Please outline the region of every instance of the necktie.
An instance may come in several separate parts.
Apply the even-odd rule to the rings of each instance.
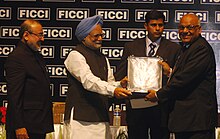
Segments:
[[[153,55],[154,57],[155,51],[156,50],[154,50],[156,46],[156,45],[152,43],[148,46],[150,47],[150,51],[148,52],[148,56],[152,57]]]

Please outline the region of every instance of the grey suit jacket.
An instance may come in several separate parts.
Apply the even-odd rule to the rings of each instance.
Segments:
[[[146,38],[141,38],[143,39],[137,39],[131,42],[126,43],[124,47],[123,55],[120,63],[117,67],[117,72],[116,70],[115,76],[116,80],[120,80],[124,77],[127,76],[127,60],[128,56],[132,55],[141,57],[146,56]],[[160,56],[161,57],[172,67],[173,67],[177,58],[179,53],[180,47],[179,45],[166,39],[162,38],[158,49],[156,53],[156,55]],[[127,105],[127,110],[126,108],[127,116],[127,122],[129,125],[134,124],[135,124],[136,120],[134,119],[139,119],[141,116],[133,111],[130,105],[129,101],[126,101]],[[161,125],[163,126],[167,126],[167,122],[168,110],[167,108],[168,104],[164,104],[163,107],[162,109],[161,107]],[[163,79],[163,85],[165,85],[167,83],[168,77],[163,75],[162,81]]]

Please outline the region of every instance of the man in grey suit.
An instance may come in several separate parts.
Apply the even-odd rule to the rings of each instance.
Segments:
[[[6,75],[7,85],[8,105],[7,109],[6,122],[7,139],[45,139],[46,133],[54,131],[53,125],[52,106],[50,84],[49,78],[43,58],[41,54],[39,53],[41,44],[44,40],[42,25],[36,20],[29,19],[25,21],[21,24],[20,33],[21,39],[17,45],[14,51],[9,55],[5,64]]]
[[[166,86],[157,91],[149,90],[150,94],[146,95],[146,100],[154,101],[158,101],[158,99],[161,104],[167,101],[171,102],[170,109],[169,117],[168,126],[171,131],[175,133],[175,139],[215,139],[215,128],[217,125],[217,109],[216,86],[216,66],[214,53],[210,45],[201,35],[201,27],[199,18],[194,14],[190,13],[183,16],[180,21],[179,26],[179,34],[182,42],[182,49],[178,60],[177,60],[169,81]],[[164,67],[167,66],[164,61]]]
[[[165,18],[162,12],[156,10],[152,10],[146,14],[145,19],[144,28],[148,31],[148,35],[144,38],[135,40],[131,42],[126,43],[124,47],[123,55],[121,61],[121,62],[117,68],[116,75],[115,73],[116,80],[120,80],[127,75],[127,58],[132,55],[139,57],[150,56],[159,56],[173,67],[179,51],[180,47],[179,45],[166,39],[161,36],[163,32],[164,28],[164,24]],[[132,107],[131,102],[135,99],[130,99],[132,100],[126,101],[127,110],[126,108],[126,118],[128,126],[128,133],[129,139],[169,139],[169,133],[167,129],[167,115],[168,117],[167,107],[168,103],[166,104],[153,106],[151,107],[147,106],[147,102],[143,105]],[[162,84],[165,85],[167,81],[168,77],[164,75],[162,78],[163,82]],[[144,101],[144,97],[134,101],[139,101],[143,103]],[[151,43],[156,47],[153,49],[151,49]],[[150,130],[150,136],[147,134]],[[132,94],[135,95],[135,93]]]

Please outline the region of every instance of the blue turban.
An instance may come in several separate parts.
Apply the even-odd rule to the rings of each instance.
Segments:
[[[88,18],[86,18],[82,20],[81,21],[77,26],[75,33],[75,34],[77,38],[80,42],[87,36],[89,35],[89,34],[94,28],[97,24],[100,24],[102,27],[103,23],[103,20],[101,16],[100,15],[96,15]]]

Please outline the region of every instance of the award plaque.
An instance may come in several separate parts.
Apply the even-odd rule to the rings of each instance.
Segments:
[[[132,90],[130,91],[134,93],[132,94],[141,94],[146,95],[147,91],[151,89],[156,90],[156,91],[162,87],[162,66],[157,62],[162,59],[155,57],[139,57],[131,56],[127,58],[128,62],[128,81],[129,79],[128,86],[128,90]]]

